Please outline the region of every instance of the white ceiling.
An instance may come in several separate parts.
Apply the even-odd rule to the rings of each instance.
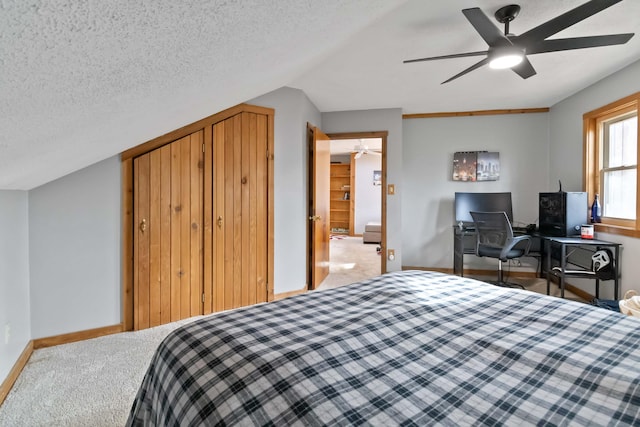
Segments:
[[[402,60],[486,49],[486,45],[460,11],[465,8],[480,6],[490,18],[507,0],[272,0],[203,0],[185,3],[168,0],[135,3],[128,0],[2,0],[0,8],[0,189],[29,189],[116,154],[124,150],[226,108],[286,85],[302,89],[321,112],[358,109],[401,108],[406,113],[419,113],[489,109],[547,107],[606,76],[640,59],[640,0],[625,0],[553,37],[566,37],[633,32],[637,33],[626,45],[537,55],[529,57],[538,74],[525,81],[509,70],[494,71],[484,67],[445,85],[440,83],[478,61],[479,57],[406,64]],[[517,35],[581,4],[587,0],[519,0],[522,10],[510,30]]]

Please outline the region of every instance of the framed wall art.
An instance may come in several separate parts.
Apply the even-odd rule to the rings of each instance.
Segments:
[[[477,151],[470,151],[466,152],[455,152],[453,158],[453,181],[465,181],[469,182],[482,181],[495,181],[499,179],[500,173],[500,169],[499,152]]]

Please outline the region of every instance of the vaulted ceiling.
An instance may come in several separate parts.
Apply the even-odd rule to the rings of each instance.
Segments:
[[[30,189],[221,110],[283,86],[302,89],[321,112],[359,109],[400,108],[406,113],[419,113],[489,109],[548,107],[604,77],[640,59],[640,0],[625,0],[553,36],[568,37],[633,32],[637,34],[625,45],[536,55],[529,57],[538,74],[524,81],[510,70],[491,70],[486,66],[444,85],[440,83],[478,61],[478,57],[406,64],[402,60],[487,49],[486,44],[460,11],[465,8],[480,7],[491,19],[496,9],[508,3],[503,0],[273,0],[204,0],[186,3],[169,0],[134,2],[127,0],[30,0],[5,0],[0,7],[0,189]],[[517,35],[585,2],[587,0],[520,0],[522,10],[509,30]]]

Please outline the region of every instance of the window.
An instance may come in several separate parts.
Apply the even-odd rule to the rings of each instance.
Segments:
[[[597,225],[597,230],[618,234],[640,237],[639,199],[638,195],[640,186],[638,180],[638,109],[640,98],[640,92],[588,113],[584,114],[585,188],[589,195],[589,202],[593,202],[595,194],[599,194],[602,211],[602,224]]]
[[[600,186],[602,190],[602,207],[603,215],[607,217],[632,220],[636,220],[636,194],[635,190],[637,179],[637,113],[633,113],[602,122],[602,150],[603,154],[601,171],[602,181]]]

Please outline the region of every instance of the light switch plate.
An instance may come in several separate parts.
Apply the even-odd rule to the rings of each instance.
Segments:
[[[388,194],[390,195],[394,195],[395,193],[395,185],[393,184],[389,184],[388,187]]]

